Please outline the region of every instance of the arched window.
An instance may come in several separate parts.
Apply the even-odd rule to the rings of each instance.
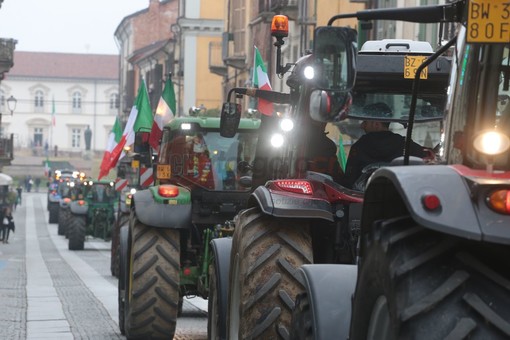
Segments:
[[[72,98],[72,109],[74,113],[81,112],[81,93],[77,91],[73,93]]]
[[[36,112],[42,112],[44,108],[44,95],[43,91],[39,90],[38,89],[35,93],[34,102],[34,107]]]
[[[114,110],[119,108],[120,103],[119,102],[119,97],[118,93],[114,93],[110,95],[110,110]]]

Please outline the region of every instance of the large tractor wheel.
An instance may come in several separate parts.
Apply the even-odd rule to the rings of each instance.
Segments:
[[[208,325],[207,332],[209,340],[222,340],[227,339],[226,328],[227,302],[230,259],[232,242],[231,238],[217,238],[212,240],[210,245],[211,253],[211,261],[209,267],[209,280],[208,303]]]
[[[128,278],[128,269],[127,271],[128,264],[129,232],[129,226],[125,226],[120,229],[119,235],[119,267],[118,294],[118,305],[119,327],[122,335],[125,335],[125,321],[126,289]]]
[[[179,302],[180,234],[178,230],[170,229],[154,228],[143,224],[134,216],[132,223],[131,245],[129,251],[129,279],[126,286],[127,291],[125,332],[128,339],[171,339],[175,334]]]
[[[508,339],[510,335],[510,273],[507,262],[502,260],[510,257],[510,250],[508,246],[472,241],[451,236],[420,227],[408,217],[373,223],[370,232],[364,234],[362,240],[363,251],[359,269],[359,276],[353,303],[353,311],[351,327],[351,339],[491,339]]]
[[[69,222],[69,218],[71,213],[69,209],[60,209],[58,216],[58,235],[65,235],[66,233],[67,225]]]
[[[129,214],[121,214],[114,224],[112,232],[111,249],[111,274],[117,277],[119,276],[120,256],[120,231],[123,226],[129,224]]]
[[[75,216],[70,218],[70,222],[68,226],[68,238],[69,236],[68,245],[68,250],[84,250],[84,245],[86,233],[86,218],[83,216]]]
[[[218,302],[218,281],[216,269],[215,259],[213,259],[209,267],[209,283],[208,306],[208,327],[207,332],[209,340],[218,340],[222,339],[220,336],[220,326],[221,328],[220,319],[221,319]]]
[[[295,219],[283,219],[265,215],[257,208],[252,208],[242,212],[237,218],[233,240],[230,270],[228,314],[227,318],[229,339],[288,339],[291,320],[291,314],[296,296],[304,291],[302,277],[298,270],[301,265],[313,262],[312,246],[308,223]]]
[[[49,208],[49,223],[58,223],[59,214],[59,210],[60,208],[58,203],[50,203]]]

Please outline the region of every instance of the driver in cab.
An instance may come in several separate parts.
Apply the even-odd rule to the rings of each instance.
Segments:
[[[389,163],[394,159],[403,155],[405,144],[405,137],[389,130],[390,122],[383,120],[366,120],[361,122],[361,128],[366,132],[362,137],[351,146],[346,165],[345,174],[340,183],[346,187],[352,188],[356,181],[362,174],[365,167],[371,164],[378,163]],[[375,117],[392,117],[392,112],[389,106],[383,102],[366,105],[363,109],[368,116]],[[410,155],[413,156],[423,158],[430,156],[430,151],[411,140]]]

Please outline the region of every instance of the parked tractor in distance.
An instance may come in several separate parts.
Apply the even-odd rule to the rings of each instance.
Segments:
[[[67,233],[69,250],[83,250],[86,236],[89,235],[106,240],[110,239],[112,227],[114,222],[114,207],[117,203],[118,195],[114,188],[114,183],[110,181],[96,181],[91,180],[83,182],[83,194],[84,198],[73,201],[71,201],[70,206],[71,215],[68,220]]]
[[[120,229],[119,314],[119,326],[121,331],[129,339],[164,337],[172,338],[175,332],[177,317],[185,296],[199,296],[207,299],[209,283],[209,265],[211,258],[209,243],[214,238],[232,235],[232,228],[228,222],[238,211],[246,206],[251,187],[251,170],[244,165],[251,162],[258,137],[259,119],[245,118],[240,120],[240,126],[233,139],[220,136],[220,117],[175,117],[165,126],[156,166],[157,184],[146,189],[140,189],[132,196],[130,223]]]
[[[49,185],[47,200],[47,206],[49,213],[49,223],[58,223],[59,219],[60,201],[67,195],[69,191],[69,187],[67,183],[77,180],[80,176],[80,172],[76,170],[63,169],[61,170],[55,170],[52,177],[52,181]]]
[[[58,235],[67,235],[67,229],[68,221],[71,216],[71,212],[70,208],[71,202],[77,200],[84,199],[83,191],[84,189],[83,183],[88,180],[84,179],[84,173],[81,177],[64,183],[67,187],[63,192],[61,200],[59,202],[58,227]]]

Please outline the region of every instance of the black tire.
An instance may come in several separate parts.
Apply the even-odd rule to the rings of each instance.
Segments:
[[[363,256],[360,263],[358,280],[353,303],[353,311],[351,325],[351,339],[475,339],[508,339],[510,335],[510,285],[510,273],[507,262],[501,260],[509,257],[510,253],[508,246],[471,241],[439,233],[419,226],[408,217],[373,223],[370,231],[362,235]]]
[[[218,340],[222,339],[220,335],[221,319],[218,302],[219,295],[218,292],[218,281],[216,267],[216,259],[213,257],[209,266],[209,281],[208,304],[208,321],[207,328],[208,340]]]
[[[292,317],[290,335],[290,339],[295,340],[311,340],[315,339],[313,331],[312,314],[310,306],[310,302],[307,293],[302,293],[297,296],[295,303],[295,306],[292,312]]]
[[[304,291],[302,276],[297,272],[300,265],[313,263],[312,246],[308,223],[298,220],[277,218],[265,215],[257,208],[251,208],[240,213],[236,218],[230,269],[229,287],[229,297],[227,318],[229,339],[288,339],[291,319],[291,314],[296,296]]]
[[[69,222],[69,218],[71,213],[68,207],[67,209],[60,208],[60,211],[58,215],[58,235],[65,235],[66,233],[67,225]]]
[[[112,233],[111,248],[111,274],[116,277],[119,277],[120,267],[119,269],[120,263],[120,231],[123,226],[129,223],[129,214],[120,214],[119,218],[115,222]]]
[[[59,210],[60,208],[58,203],[50,203],[49,208],[49,223],[58,223],[59,214]]]
[[[119,235],[119,267],[118,294],[118,305],[119,327],[121,334],[125,336],[125,313],[126,283],[128,279],[128,273],[127,269],[128,265],[127,260],[128,262],[129,232],[129,227],[125,226],[120,230]]]
[[[133,213],[131,223],[132,227],[131,242],[129,252],[129,277],[127,291],[128,298],[126,305],[126,314],[125,331],[128,339],[168,339],[173,337],[175,332],[179,301],[180,263],[180,234],[178,230],[157,228],[143,225]]]
[[[69,238],[68,243],[68,250],[84,250],[84,245],[86,233],[86,218],[83,216],[70,216],[70,222],[68,225],[68,234]]]
[[[96,208],[94,212],[94,215],[92,229],[92,236],[96,238],[100,238],[106,240],[108,232],[109,226],[108,216],[107,215],[106,210],[98,208]]]

